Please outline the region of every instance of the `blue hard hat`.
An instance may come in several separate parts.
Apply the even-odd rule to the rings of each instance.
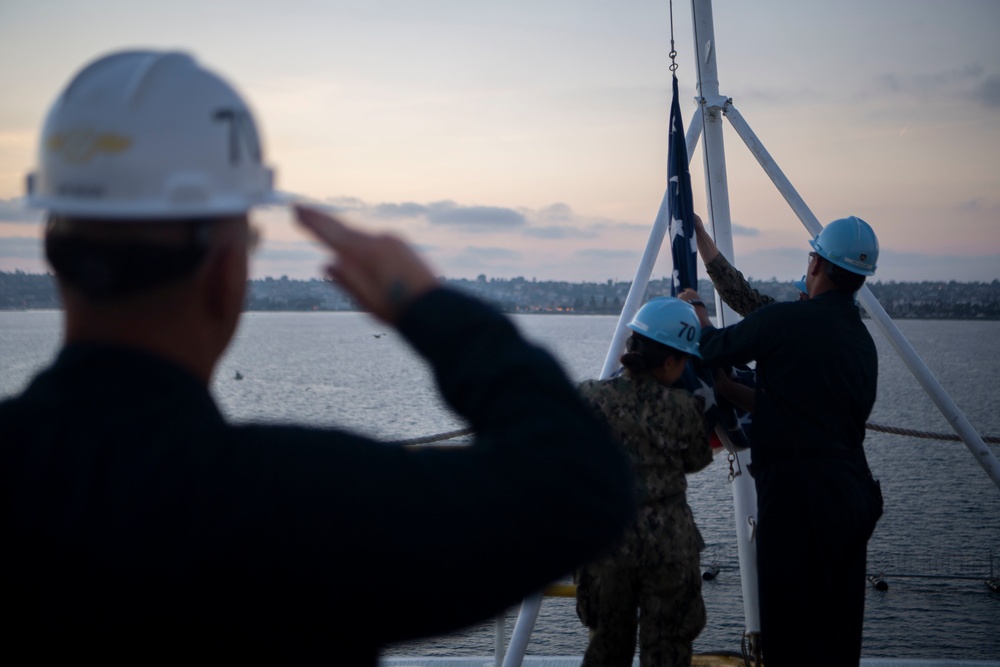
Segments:
[[[808,294],[808,289],[806,283],[806,276],[803,274],[802,278],[793,282],[794,287],[799,291],[803,293]]]
[[[828,224],[810,243],[817,254],[824,259],[852,273],[867,276],[874,275],[879,251],[878,241],[874,231],[868,223],[854,215],[835,220]]]
[[[693,306],[688,303],[674,297],[659,297],[650,300],[642,306],[627,327],[633,331],[667,346],[696,357],[700,358],[699,347],[701,327]]]

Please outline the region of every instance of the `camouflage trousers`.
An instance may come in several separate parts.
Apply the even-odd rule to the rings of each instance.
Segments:
[[[589,629],[590,640],[583,661],[583,667],[631,666],[635,651],[638,628],[641,667],[678,667],[691,665],[693,641],[706,624],[706,613],[701,594],[701,575],[698,560],[676,562],[650,568],[620,566],[611,558],[605,558],[581,569],[577,574],[577,612],[581,620]]]

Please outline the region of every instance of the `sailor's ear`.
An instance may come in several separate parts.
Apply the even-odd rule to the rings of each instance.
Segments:
[[[210,318],[228,321],[238,317],[242,309],[246,291],[247,269],[247,255],[245,249],[237,244],[228,243],[214,249],[207,259],[202,278],[203,283],[202,288],[205,312]]]

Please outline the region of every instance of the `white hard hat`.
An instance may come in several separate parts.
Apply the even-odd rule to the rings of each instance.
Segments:
[[[664,296],[652,299],[641,307],[627,327],[633,331],[672,348],[700,358],[699,350],[701,327],[693,305],[676,298]]]
[[[237,215],[273,198],[273,172],[262,163],[261,145],[251,111],[236,91],[218,76],[200,67],[190,55],[177,52],[125,51],[99,58],[78,73],[54,103],[45,121],[38,153],[38,170],[28,176],[28,202],[31,207],[47,209],[51,214],[75,217],[111,219],[170,219]]]

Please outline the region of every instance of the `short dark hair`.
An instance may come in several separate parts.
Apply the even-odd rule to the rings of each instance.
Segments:
[[[227,218],[203,218],[153,222],[148,220],[98,220],[50,216],[45,237],[46,256],[59,280],[93,301],[103,301],[134,295],[179,281],[191,275],[204,259],[211,244],[213,224]],[[169,243],[159,239],[165,232],[170,238]]]
[[[866,276],[849,271],[824,259],[826,275],[836,287],[840,291],[852,294],[858,291],[864,284]]]
[[[631,373],[643,373],[662,367],[668,358],[682,359],[689,357],[688,353],[679,350],[637,333],[633,332],[626,342],[626,353],[619,359],[623,366]]]

